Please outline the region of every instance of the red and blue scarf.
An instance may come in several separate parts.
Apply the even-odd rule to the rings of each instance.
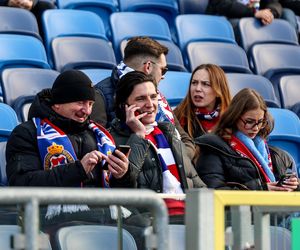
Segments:
[[[77,159],[74,149],[67,135],[63,131],[53,124],[47,119],[33,118],[33,121],[37,129],[37,139],[40,156],[45,170],[49,170],[53,168],[58,167],[61,165],[73,162]],[[100,152],[106,155],[110,154],[114,151],[115,147],[114,141],[110,134],[102,127],[93,123],[89,123],[89,128],[94,132],[97,142],[97,147]],[[102,170],[102,187],[109,187],[107,172]]]

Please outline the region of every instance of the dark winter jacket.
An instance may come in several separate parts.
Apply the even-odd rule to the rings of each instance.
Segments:
[[[239,189],[262,190],[267,190],[267,186],[256,165],[249,159],[241,156],[235,151],[220,137],[214,134],[206,134],[196,139],[195,142],[200,148],[200,156],[195,167],[200,177],[206,184],[209,188],[224,189]],[[293,160],[283,151],[278,148],[273,147],[269,147],[273,166],[273,170],[276,180],[289,169],[293,169]]]
[[[225,16],[228,18],[232,18],[253,17],[254,15],[254,10],[241,3],[236,0],[210,0],[207,8],[206,11],[207,14],[216,15],[220,15]],[[260,3],[260,9],[270,9],[273,14],[275,18],[279,18],[281,15],[282,11],[282,7],[278,0],[261,0]]]
[[[7,165],[6,169],[9,185],[14,186],[41,186],[64,187],[78,187],[82,183],[86,186],[100,186],[99,168],[95,167],[93,172],[95,179],[89,180],[80,161],[84,155],[93,150],[97,149],[96,140],[94,134],[88,127],[88,121],[82,124],[72,120],[63,117],[54,112],[50,106],[50,90],[48,89],[39,93],[36,97],[31,107],[29,121],[18,125],[13,131],[7,143],[6,154]],[[37,130],[31,119],[32,117],[47,118],[67,135],[71,142],[78,160],[74,162],[59,166],[48,171],[45,171],[41,160],[37,143]]]
[[[107,123],[105,127],[110,127],[113,120],[116,117],[114,109],[114,98],[118,81],[117,67],[115,67],[112,72],[111,77],[109,77],[96,84],[95,87],[97,89],[102,93],[101,96],[104,100],[103,102],[104,102],[106,107]],[[175,124],[176,128],[178,131],[181,137],[181,139],[184,143],[187,150],[187,153],[190,158],[193,159],[195,155],[195,146],[192,139],[189,136],[184,130],[181,126],[177,118],[174,115]],[[103,106],[100,111],[103,112]]]
[[[158,156],[155,150],[148,141],[131,132],[125,125],[122,126],[120,121],[116,118],[113,122],[109,131],[115,140],[116,145],[123,144],[127,144],[131,146],[131,152],[129,156],[130,165],[128,173],[130,180],[126,183],[134,183],[135,188],[144,188],[151,189],[157,192],[162,192],[162,172]],[[166,137],[174,156],[178,169],[183,189],[201,187],[205,186],[203,182],[201,181],[192,164],[190,159],[187,155],[185,149],[184,144],[177,138],[175,128],[171,123],[163,122],[158,124],[158,126]],[[115,186],[119,185],[122,186],[127,185],[121,180],[114,180],[119,183],[114,183]]]

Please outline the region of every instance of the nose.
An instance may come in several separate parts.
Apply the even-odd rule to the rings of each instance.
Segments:
[[[153,99],[152,101],[151,97],[147,97],[146,103],[146,107],[152,107],[153,105]]]
[[[90,113],[91,115],[92,109],[92,104],[91,106],[88,102],[84,102],[82,106],[82,110],[84,113],[89,115]]]

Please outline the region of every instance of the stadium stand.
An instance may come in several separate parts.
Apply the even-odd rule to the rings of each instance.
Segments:
[[[174,108],[179,104],[186,95],[188,91],[189,83],[191,75],[191,73],[187,72],[168,71],[164,79],[159,82],[158,88],[161,93],[163,93],[171,107]]]
[[[281,77],[279,84],[279,91],[281,102],[283,108],[291,109],[295,107],[294,105],[295,105],[300,102],[300,94],[299,90],[300,84],[300,75],[288,75],[290,76],[285,76]]]
[[[268,107],[275,107],[280,108],[280,103],[275,94],[272,83],[266,78],[262,76],[252,74],[230,73],[226,73],[231,94],[233,96],[242,89],[245,88],[250,88],[254,89],[260,93],[264,99]]]
[[[116,58],[117,62],[122,60],[121,45],[122,41],[126,40],[131,37],[138,36],[148,36],[154,39],[166,40],[172,42],[172,38],[169,27],[165,19],[158,15],[149,13],[133,12],[116,12],[110,15],[110,21],[112,32],[112,41],[115,53]]]
[[[216,16],[196,14],[185,14],[183,15],[178,15],[175,20],[178,39],[178,45],[182,52],[184,58],[185,64],[188,68],[187,49],[187,45],[192,42],[202,41],[203,42],[211,41],[212,42],[224,42],[236,44],[233,30],[231,25],[228,20],[224,17],[220,16]]]
[[[247,56],[244,50],[236,44],[215,42],[192,42],[187,45],[187,52],[190,69],[192,71],[199,65],[208,63],[215,64],[221,67],[225,72],[246,73],[252,73],[249,67]]]
[[[119,11],[119,7],[118,0],[57,0],[57,4],[58,8],[63,9],[75,9],[89,11],[94,13],[98,15],[102,20],[103,21],[106,32],[107,37],[110,39],[111,37],[111,33],[109,21],[109,16],[110,18],[111,13]]]
[[[56,70],[61,72],[70,69],[98,68],[105,68],[112,69],[116,65],[116,61],[113,48],[110,43],[106,40],[90,37],[58,37],[53,40],[52,45],[54,67]]]
[[[1,6],[0,9],[0,33],[11,34],[29,35],[32,36],[41,40],[41,38],[39,32],[37,21],[34,15],[30,12],[24,9],[18,8],[14,8]]]
[[[55,38],[59,37],[72,36],[76,37],[80,36],[85,37],[94,37],[103,39],[107,40],[105,28],[103,23],[100,17],[95,14],[91,12],[79,10],[65,9],[54,9],[45,11],[42,20],[44,32],[44,41],[47,54],[50,65],[53,67],[52,43]]]
[[[97,250],[110,250],[118,248],[118,228],[111,226],[87,225],[83,225],[79,226],[74,226],[64,227],[60,229],[57,233],[57,243],[60,250],[82,249]],[[126,230],[122,228],[123,240],[123,250],[137,250],[137,247],[135,241],[130,233]]]
[[[208,4],[208,0],[178,0],[179,10],[180,14],[205,14],[206,9]]]
[[[84,69],[80,71],[82,71],[90,78],[94,85],[98,83],[104,79],[111,76],[112,72],[110,69]]]
[[[250,17],[246,18],[240,18],[238,26],[240,34],[242,46],[246,52],[253,46],[260,43],[278,43],[298,45],[298,40],[297,35],[295,31],[291,25],[287,21],[280,19],[274,19],[271,24],[267,25],[263,25],[258,19]]]

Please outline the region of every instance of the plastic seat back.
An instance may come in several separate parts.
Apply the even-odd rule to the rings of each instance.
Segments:
[[[98,15],[102,20],[103,21],[106,32],[107,37],[110,39],[111,37],[111,33],[109,21],[109,18],[112,13],[115,12],[119,11],[118,0],[57,0],[57,4],[58,8],[63,9],[75,9],[89,11],[94,13]]]
[[[11,131],[19,124],[16,113],[15,112],[10,106],[4,103],[0,103],[0,130],[4,130]]]
[[[248,73],[252,73],[249,67],[248,60],[247,56],[245,52],[242,48],[235,44],[214,42],[190,42],[187,47],[187,52],[190,69],[192,71],[198,66],[202,64],[206,64],[208,63],[215,64],[221,67],[225,72]]]
[[[275,107],[280,108],[280,104],[275,94],[275,92],[272,83],[266,78],[262,76],[251,74],[229,73],[227,73],[226,76],[227,77],[230,90],[232,96],[234,96],[238,92],[244,88],[251,88],[256,90],[264,99],[268,107]]]
[[[178,0],[180,14],[205,14],[206,9],[208,4],[208,0]]]
[[[42,22],[44,30],[44,37],[45,45],[50,64],[53,65],[51,46],[53,39],[57,37],[70,36],[98,37],[107,40],[105,28],[101,18],[94,13],[87,11],[67,9],[54,9],[50,10],[46,10],[42,17]]]
[[[24,68],[13,68],[9,69],[4,69],[2,76],[2,80],[3,98],[5,103],[12,106],[18,97],[23,96],[35,95],[43,89],[47,88],[51,88],[54,81],[59,73],[56,71],[48,69]]]
[[[187,72],[183,72],[169,71],[168,73],[167,71],[165,78],[161,80],[158,86],[159,91],[165,96],[169,104],[172,108],[176,107],[182,100],[186,95],[188,91],[189,87],[189,83],[191,75],[191,73]]]
[[[83,69],[85,70],[80,70],[82,71],[89,77],[94,85],[98,83],[106,78],[111,76],[112,72],[112,70],[106,69]]]
[[[48,63],[46,54],[45,49],[41,41],[36,38],[29,36],[10,34],[0,34],[0,71],[5,68],[14,67],[23,67],[46,68],[50,68]]]
[[[270,25],[263,25],[259,19],[255,18],[250,17],[246,18],[241,18],[238,25],[240,33],[242,46],[246,52],[249,48],[255,44],[260,43],[284,43],[289,44],[298,45],[298,40],[297,35],[294,28],[286,21],[281,19],[274,19]]]
[[[54,64],[56,70],[61,72],[70,69],[98,68],[105,68],[112,69],[116,65],[116,61],[113,49],[109,43],[105,40],[97,38],[85,37],[58,37],[53,40],[52,45]]]
[[[168,24],[161,16],[154,14],[149,13],[125,12],[114,12],[110,17],[110,21],[112,32],[112,41],[116,57],[118,61],[122,59],[121,52],[121,42],[135,36],[148,36],[154,39],[159,39],[163,40],[172,41],[172,38]]]
[[[268,110],[272,116],[274,120],[274,128],[271,134],[274,135],[286,134],[291,135],[296,135],[300,136],[300,120],[297,115],[293,112],[287,109],[272,108],[268,108]]]
[[[37,21],[35,17],[30,11],[20,8],[14,8],[1,6],[0,9],[0,33],[10,34],[14,34],[27,35],[33,36],[41,40],[41,38],[39,32]]]
[[[178,44],[180,48],[183,53],[187,53],[186,51],[188,43],[192,42],[201,41],[212,41],[217,42],[236,43],[234,35],[233,29],[230,23],[225,17],[221,16],[217,16],[196,14],[185,14],[183,15],[178,15],[175,20],[177,33],[178,37]]]
[[[285,76],[281,77],[279,84],[279,91],[281,99],[282,107],[285,108],[291,108],[296,104],[300,102],[300,94],[299,90],[300,86],[300,75],[288,75],[290,76]]]
[[[107,250],[118,249],[118,228],[110,226],[88,225],[84,225],[80,226],[76,226],[64,227],[58,230],[56,237],[58,245],[60,250],[82,249],[97,250]],[[136,250],[137,248],[136,244],[131,234],[127,230],[123,229],[122,231],[123,239],[123,250]]]

